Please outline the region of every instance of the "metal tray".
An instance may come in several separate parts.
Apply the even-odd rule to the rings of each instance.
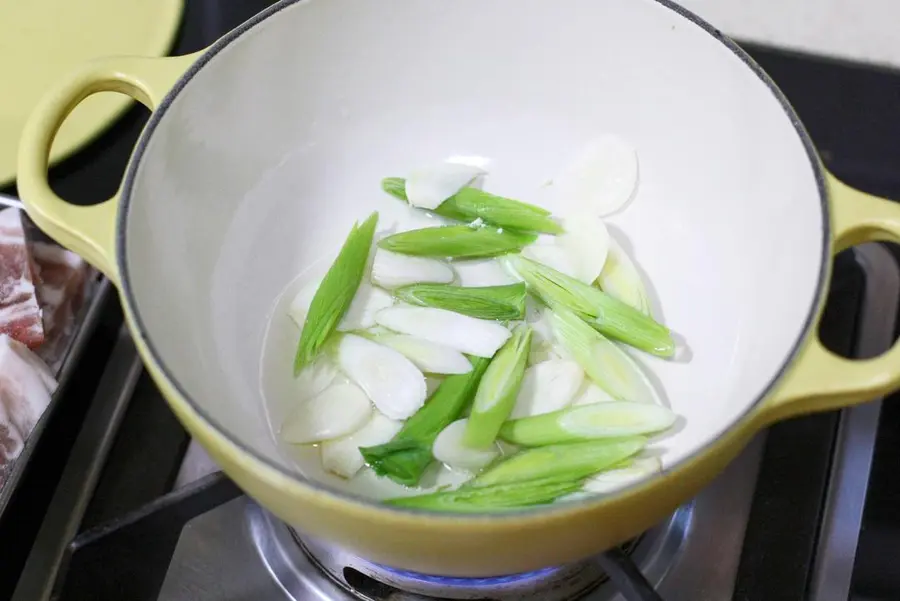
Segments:
[[[61,367],[56,375],[58,386],[51,398],[50,403],[26,439],[23,450],[10,467],[5,481],[0,488],[0,515],[3,514],[19,484],[49,419],[59,403],[91,337],[101,317],[104,304],[114,288],[107,279],[97,276],[88,283],[88,299],[76,320],[76,331],[65,353]]]

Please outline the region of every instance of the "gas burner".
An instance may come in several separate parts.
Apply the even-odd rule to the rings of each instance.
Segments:
[[[457,578],[427,575],[383,566],[358,557],[328,543],[299,536],[292,531],[295,541],[306,554],[310,561],[339,585],[361,600],[380,601],[384,599],[411,601],[442,600],[541,601],[558,601],[591,600],[592,594],[608,579],[599,564],[591,560],[572,565],[546,568],[526,573],[486,578]],[[690,507],[678,513],[653,535],[675,537],[671,546],[678,547],[685,530],[674,525],[689,519]],[[622,550],[625,554],[631,554],[638,548],[645,536],[625,544]]]
[[[605,578],[599,559],[502,578],[468,579],[445,579],[388,568],[363,559],[333,545],[300,535],[248,498],[239,497],[191,520],[183,529],[157,600],[162,601],[259,599],[263,601],[439,601],[444,600],[501,601],[622,601],[618,586]],[[734,578],[763,441],[760,437],[706,490],[655,528],[649,530],[624,549],[644,576],[666,601],[697,601],[689,592],[702,589],[723,594],[712,598],[727,598]],[[709,559],[716,557],[715,574],[709,573]]]

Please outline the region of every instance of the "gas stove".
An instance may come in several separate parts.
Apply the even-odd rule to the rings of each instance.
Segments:
[[[47,600],[148,601],[217,600],[418,601],[449,599],[489,601],[690,601],[871,600],[900,598],[900,532],[900,479],[891,477],[900,448],[900,402],[877,400],[851,409],[794,419],[762,432],[710,486],[655,527],[617,549],[575,565],[551,566],[537,572],[484,579],[446,578],[410,573],[377,564],[290,529],[248,498],[220,472],[193,479],[184,459],[196,451],[144,371],[112,297],[93,353],[86,353],[84,382],[70,393],[69,408],[55,417],[37,451],[32,476],[0,525],[4,571],[0,571],[0,597],[18,601]],[[781,86],[808,127],[828,166],[845,181],[868,191],[900,199],[900,110],[900,73],[750,46],[746,47]],[[900,301],[900,252],[884,245],[865,245],[838,256],[820,334],[827,347],[846,357],[876,356],[894,340]],[[136,108],[90,147],[50,172],[58,191],[85,204],[113,193],[147,114]],[[198,50],[270,3],[264,0],[188,0],[176,54]]]

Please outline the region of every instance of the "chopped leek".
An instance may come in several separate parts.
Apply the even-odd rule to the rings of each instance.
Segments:
[[[600,387],[618,400],[645,402],[658,402],[658,394],[641,368],[627,353],[590,326],[569,310],[555,305],[551,314],[551,321],[555,333],[562,345],[582,368],[590,379]]]
[[[514,230],[558,234],[563,232],[562,226],[553,219],[549,211],[533,205],[489,193],[473,187],[463,187],[432,210],[438,215],[451,219],[468,222],[480,219],[485,223]],[[385,178],[382,182],[382,189],[399,199],[409,202],[406,192],[409,184],[401,178]]]
[[[431,227],[401,232],[386,237],[379,241],[378,246],[388,251],[415,256],[449,258],[475,258],[495,256],[518,251],[535,240],[535,235],[502,230],[489,227],[471,227],[467,225]]]
[[[476,393],[463,440],[464,444],[474,449],[485,449],[493,443],[501,427],[514,407],[522,380],[529,352],[532,335],[531,327],[523,324],[517,328],[513,335],[498,352],[488,367]]]
[[[519,482],[474,488],[463,488],[453,491],[447,491],[390,499],[384,502],[393,507],[410,508],[462,513],[476,513],[518,508],[550,503],[559,497],[581,490],[581,480],[560,481],[553,479],[542,481]]]
[[[521,446],[532,447],[571,442],[636,435],[644,435],[663,431],[674,423],[676,415],[664,406],[641,403],[616,401],[567,408],[552,412],[505,422],[499,433],[505,441]]]
[[[379,215],[374,212],[364,223],[354,225],[344,244],[315,293],[305,319],[293,366],[295,376],[299,375],[303,368],[312,362],[340,322],[352,303],[365,271]]]
[[[644,448],[647,439],[638,435],[624,438],[555,445],[524,450],[490,468],[468,483],[467,487],[481,487],[547,478],[552,478],[558,481],[569,481],[582,479],[614,465],[636,454]]]
[[[598,289],[583,283],[556,270],[521,256],[511,255],[504,260],[522,277],[530,289],[548,305],[560,305],[590,319],[591,326],[603,334],[646,352],[667,358],[674,354],[675,344],[669,330],[648,316]]]
[[[607,259],[597,280],[597,284],[604,292],[649,316],[651,314],[651,310],[644,284],[640,274],[632,260],[622,247],[616,242],[614,238],[610,237]]]
[[[466,287],[437,284],[417,284],[396,289],[393,294],[400,300],[415,305],[444,309],[481,319],[493,319],[502,321],[521,320],[525,315],[526,286],[523,282],[504,286]]]

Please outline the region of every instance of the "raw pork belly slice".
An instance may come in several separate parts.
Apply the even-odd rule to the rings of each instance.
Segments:
[[[22,450],[29,434],[49,404],[57,384],[50,370],[41,360],[23,344],[4,334],[0,334],[0,487],[5,480],[9,465],[18,457]]]
[[[51,366],[55,372],[64,359],[64,355],[75,332],[76,319],[85,299],[85,291],[90,269],[85,261],[75,254],[53,244],[42,242],[35,242],[30,245],[32,260],[37,265],[38,280],[36,285],[38,301],[43,312],[44,343],[37,351],[38,355]]]
[[[0,211],[0,334],[6,334],[33,349],[37,347],[43,342],[44,334],[41,311],[37,297],[33,278],[34,270],[28,250],[20,212],[14,208],[8,208]]]

